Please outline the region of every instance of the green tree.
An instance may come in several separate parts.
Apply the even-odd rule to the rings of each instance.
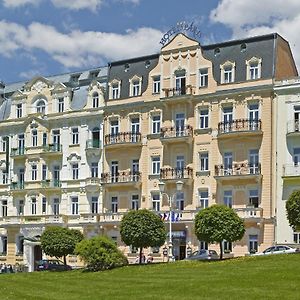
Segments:
[[[233,209],[223,205],[213,205],[209,207],[198,212],[195,218],[195,233],[198,239],[210,243],[219,243],[220,247],[220,259],[224,258],[223,257],[223,251],[222,244],[223,240],[231,242],[239,240],[243,237],[245,230],[244,222],[236,213]]]
[[[64,264],[66,264],[66,256],[74,253],[75,247],[77,243],[81,241],[83,237],[82,233],[78,230],[72,229],[56,226],[52,226],[45,229],[41,236],[41,247],[43,251],[44,251],[46,255],[53,256],[58,258],[63,256]]]
[[[81,257],[86,264],[88,269],[92,271],[97,271],[109,269],[126,265],[128,264],[128,260],[124,255],[117,247],[113,241],[106,237],[102,236],[97,236],[90,239],[85,239],[76,245],[75,253]]]
[[[300,191],[294,191],[290,196],[286,203],[287,218],[291,227],[295,230],[298,230],[300,227]]]
[[[164,223],[158,215],[146,209],[140,210],[133,210],[128,212],[123,218],[121,222],[120,231],[121,237],[124,243],[140,249],[139,254],[139,262],[142,263],[142,256],[143,248],[152,247],[157,247],[163,245],[166,239],[166,231]]]

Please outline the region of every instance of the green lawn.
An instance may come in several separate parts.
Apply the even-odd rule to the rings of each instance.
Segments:
[[[216,300],[225,299],[257,300],[266,299],[300,299],[299,285],[300,281],[300,254],[290,254],[265,257],[250,257],[206,263],[202,262],[178,262],[169,264],[133,265],[109,271],[94,273],[75,271],[58,273],[54,272],[26,273],[0,275],[0,299],[31,299],[51,299],[55,300],[78,299],[82,300],[93,299],[150,299],[154,300],[169,299],[212,299]]]

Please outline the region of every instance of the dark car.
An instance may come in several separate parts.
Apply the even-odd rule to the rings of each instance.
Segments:
[[[188,257],[184,260],[219,260],[219,256],[215,250],[206,250],[202,249],[194,252]]]
[[[36,271],[47,271],[45,270],[54,271],[65,271],[72,270],[72,267],[69,265],[64,265],[64,263],[62,261],[53,259],[49,260],[45,259],[36,262]]]

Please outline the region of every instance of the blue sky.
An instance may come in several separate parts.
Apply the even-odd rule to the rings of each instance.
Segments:
[[[300,37],[295,29],[300,27],[300,0],[267,0],[255,1],[233,0],[187,0],[183,1],[167,0],[0,0],[0,79],[7,83],[23,80],[27,80],[36,75],[50,75],[96,67],[104,65],[109,61],[155,53],[160,49],[159,41],[163,33],[169,29],[179,21],[194,22],[201,31],[200,43],[207,44],[232,39],[274,32],[278,32],[289,40],[298,65],[300,61]]]

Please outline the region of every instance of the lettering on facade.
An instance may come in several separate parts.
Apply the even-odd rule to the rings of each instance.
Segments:
[[[163,35],[162,40],[161,38],[160,43],[163,47],[164,46],[169,42],[171,37],[176,34],[180,32],[183,33],[190,33],[195,39],[200,38],[201,33],[197,26],[195,26],[193,22],[189,23],[184,21],[180,21],[182,22],[179,22]]]

